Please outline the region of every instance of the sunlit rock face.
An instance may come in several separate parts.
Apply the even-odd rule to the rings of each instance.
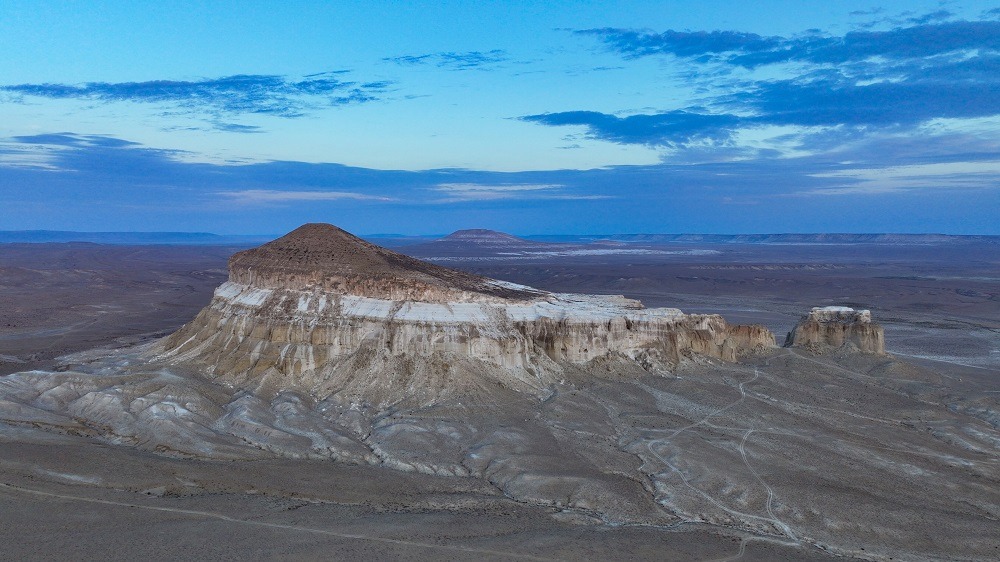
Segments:
[[[831,307],[814,307],[807,316],[803,317],[786,339],[785,347],[801,347],[817,353],[833,348],[853,347],[862,352],[878,354],[885,354],[884,333],[882,327],[872,321],[870,310],[857,310],[847,307],[829,306]]]
[[[730,326],[719,315],[688,315],[671,308],[644,309],[640,302],[619,296],[558,294],[493,280],[423,262],[373,245],[330,225],[310,224],[262,247],[233,255],[230,261],[230,280],[218,288],[212,302],[190,323],[162,342],[156,353],[163,358],[201,365],[210,377],[267,394],[290,388],[382,407],[396,403],[427,404],[447,396],[487,393],[498,386],[541,396],[549,385],[597,368],[606,375],[635,370],[669,372],[693,353],[727,361],[774,347],[774,336],[762,326]]]

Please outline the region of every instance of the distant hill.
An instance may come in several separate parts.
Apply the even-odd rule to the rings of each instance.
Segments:
[[[533,254],[566,248],[566,244],[553,243],[529,240],[501,232],[484,229],[460,230],[441,238],[429,242],[405,246],[402,250],[409,255],[419,257],[448,257],[471,256],[514,255]]]
[[[397,247],[401,253],[431,261],[448,261],[479,260],[500,261],[505,260],[518,261],[542,258],[548,259],[555,258],[591,259],[598,256],[645,255],[703,255],[707,253],[718,253],[718,250],[668,248],[654,243],[636,244],[615,240],[579,237],[578,239],[555,242],[527,239],[501,232],[482,229],[459,230],[449,235],[430,242]]]
[[[22,231],[0,231],[0,243],[58,243],[81,242],[116,245],[254,245],[271,240],[272,236],[251,235],[245,236],[220,235],[207,233],[171,232],[86,232],[39,230],[26,230]]]
[[[397,234],[373,234],[361,238],[389,247],[405,247],[407,254],[417,256],[503,255],[574,251],[586,247],[623,245],[696,244],[745,244],[802,245],[815,244],[836,245],[859,244],[910,245],[979,243],[1000,244],[1000,236],[928,234],[854,234],[838,233],[816,234],[653,234],[533,235],[522,237],[486,229],[466,229],[438,238]],[[16,231],[0,231],[0,243],[57,243],[80,242],[116,245],[227,245],[254,246],[273,240],[275,235],[224,235],[193,232],[89,232],[42,230],[20,230]]]
[[[529,239],[544,242],[583,243],[606,242],[610,241],[628,243],[653,244],[676,243],[744,244],[825,244],[830,245],[865,244],[914,245],[965,243],[983,243],[1000,244],[1000,236],[928,234],[901,234],[887,233],[865,234],[831,233],[819,233],[815,234],[743,234],[731,235],[709,234],[641,234],[528,236]]]

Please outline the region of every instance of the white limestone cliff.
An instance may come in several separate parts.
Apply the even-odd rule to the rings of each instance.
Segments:
[[[638,368],[667,373],[693,353],[728,361],[773,347],[774,336],[762,326],[730,326],[719,315],[688,315],[671,308],[644,309],[640,302],[619,296],[556,294],[435,266],[379,248],[328,225],[308,225],[273,243],[232,257],[229,281],[218,288],[211,303],[191,322],[163,341],[156,351],[160,358],[200,365],[207,376],[267,394],[290,388],[380,406],[401,403],[431,403],[442,396],[483,393],[496,386],[541,396],[550,385],[599,364],[605,373]]]

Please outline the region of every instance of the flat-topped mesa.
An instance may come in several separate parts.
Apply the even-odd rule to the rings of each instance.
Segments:
[[[485,229],[467,229],[456,231],[440,239],[442,241],[461,241],[486,245],[529,243],[529,241],[509,234],[497,231]]]
[[[257,288],[319,291],[334,294],[350,294],[375,298],[427,302],[461,302],[479,300],[529,300],[539,297],[539,292],[512,288],[475,275],[427,263],[372,244],[329,224],[305,224],[286,235],[260,247],[236,253],[229,260],[230,282]]]
[[[280,239],[232,257],[230,281],[217,288],[213,300],[194,320],[163,340],[153,352],[170,361],[191,362],[211,377],[259,391],[293,387],[321,396],[330,396],[382,406],[403,402],[429,404],[446,395],[492,392],[498,387],[541,395],[551,385],[573,375],[672,371],[692,353],[734,362],[738,357],[774,347],[774,336],[763,326],[731,326],[719,315],[687,315],[674,308],[644,309],[640,302],[619,296],[556,294],[439,267],[380,248],[327,225],[307,225]]]
[[[786,339],[785,346],[806,348],[813,352],[821,352],[825,349],[852,346],[865,353],[885,354],[884,333],[882,327],[872,321],[870,310],[856,310],[850,307],[828,306],[826,307],[814,307],[807,316],[803,317]]]
[[[468,229],[454,232],[447,236],[429,242],[408,246],[403,250],[409,255],[416,257],[425,257],[429,259],[439,259],[451,257],[471,257],[475,258],[508,256],[565,249],[567,245],[540,242],[517,237],[506,233],[482,229]]]
[[[871,314],[870,310],[856,310],[850,307],[838,306],[827,306],[825,307],[813,307],[807,317],[810,320],[827,323],[835,322],[848,325],[853,324],[866,324],[871,323]]]

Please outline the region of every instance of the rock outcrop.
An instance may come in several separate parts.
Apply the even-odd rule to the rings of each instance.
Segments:
[[[801,319],[786,339],[785,346],[805,348],[817,354],[833,348],[853,347],[864,353],[885,354],[884,333],[882,327],[872,322],[870,310],[857,310],[847,307],[827,306],[829,307],[814,307],[809,314]]]
[[[719,315],[689,315],[672,308],[644,309],[640,302],[619,296],[558,294],[494,280],[422,262],[373,245],[330,225],[310,224],[262,247],[233,255],[230,261],[230,280],[218,288],[212,302],[194,320],[163,341],[156,353],[162,358],[199,365],[209,377],[266,394],[292,388],[318,396],[331,396],[381,407],[399,403],[429,404],[444,396],[487,393],[497,387],[540,395],[552,384],[599,367],[602,373],[645,371],[669,372],[693,353],[728,361],[775,346],[773,334],[762,326],[731,326]]]

